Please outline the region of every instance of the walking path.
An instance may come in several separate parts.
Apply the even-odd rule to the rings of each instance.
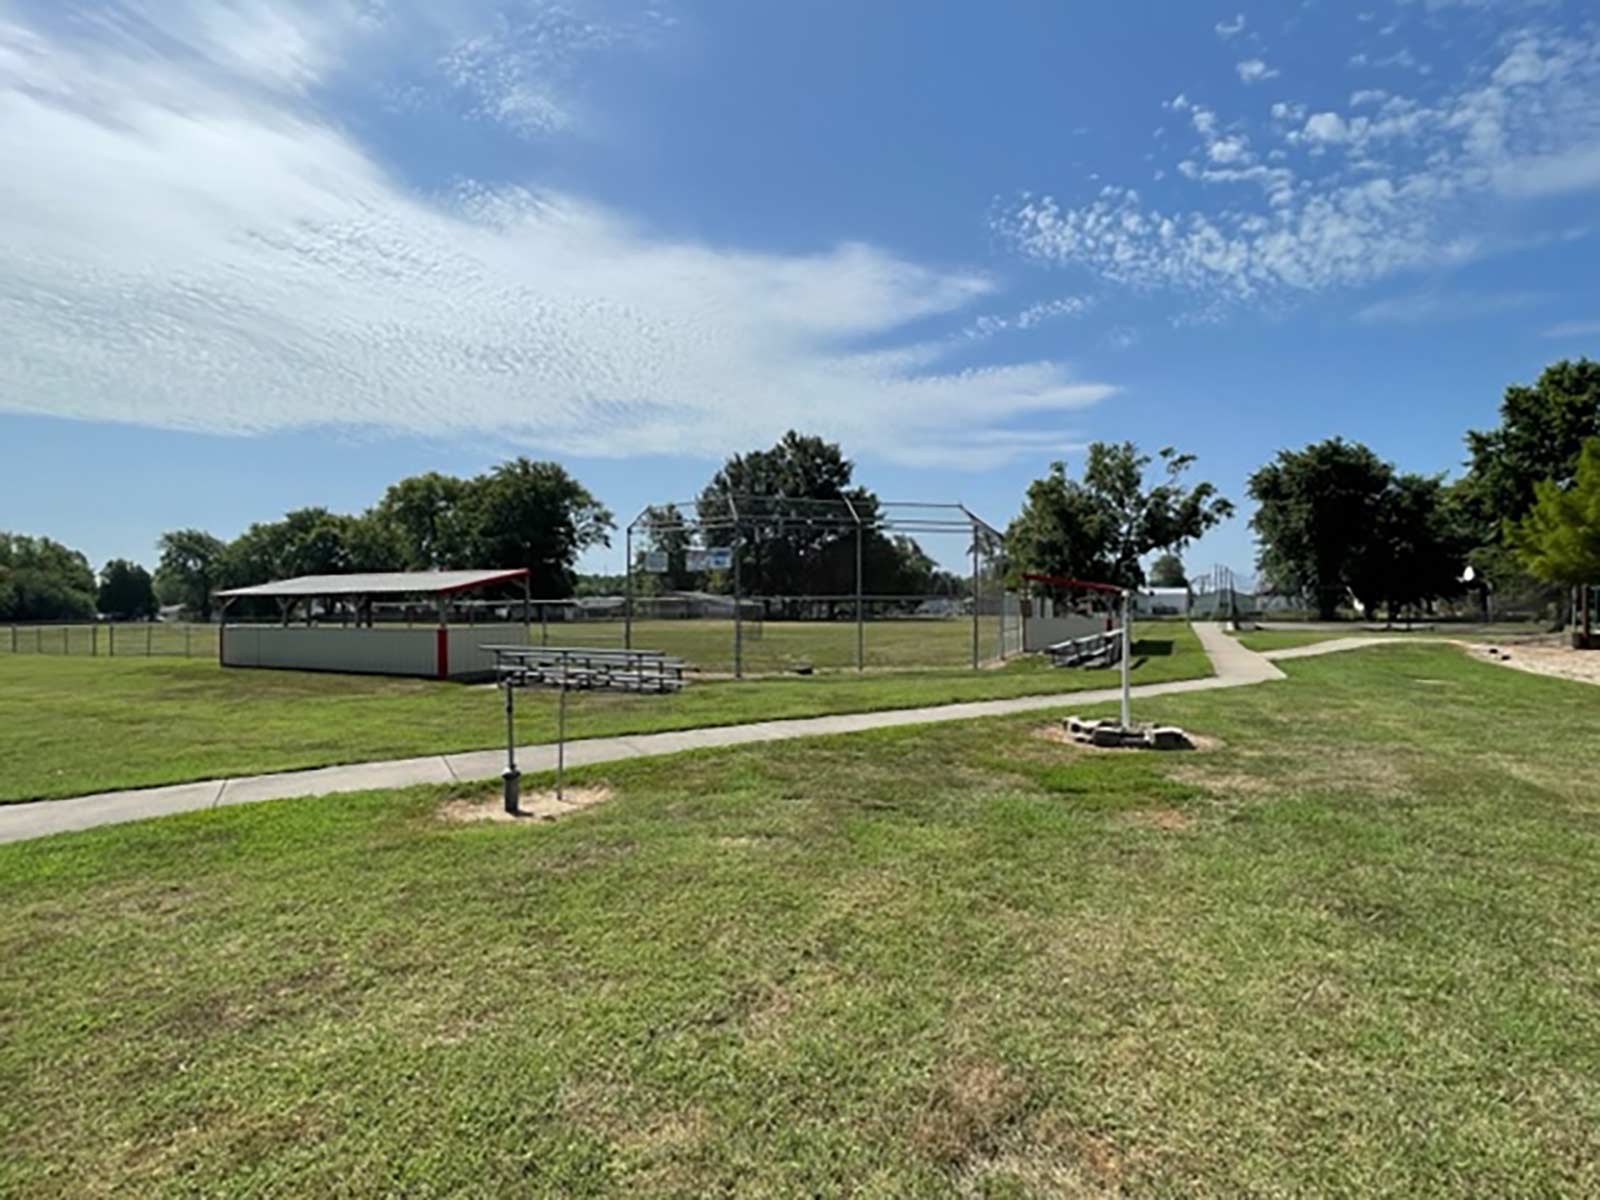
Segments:
[[[391,760],[88,795],[68,799],[0,805],[0,842],[25,840],[63,832],[202,809],[272,799],[321,796],[374,789],[497,779],[504,765],[504,749]],[[732,746],[901,726],[999,716],[1116,701],[1120,695],[1119,687],[993,700],[573,741],[566,746],[566,764],[576,766],[704,748]],[[1209,678],[1144,685],[1132,689],[1133,696],[1143,698],[1248,685],[1284,678],[1283,672],[1264,656],[1243,646],[1217,623],[1195,623],[1194,628],[1216,671]],[[525,772],[551,771],[555,766],[556,747],[545,744],[517,748],[518,766]],[[1337,642],[1302,648],[1313,653],[1342,648]]]

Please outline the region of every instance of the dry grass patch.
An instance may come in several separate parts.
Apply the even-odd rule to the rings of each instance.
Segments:
[[[917,1117],[910,1134],[910,1144],[921,1155],[948,1168],[993,1154],[1006,1127],[1019,1116],[1028,1090],[995,1061],[984,1059],[965,1059],[952,1064],[936,1082],[923,1112]]]
[[[1195,817],[1176,808],[1162,807],[1128,813],[1124,819],[1130,824],[1171,832],[1185,831],[1194,825]]]
[[[1058,1197],[1107,1197],[1124,1195],[1127,1157],[1110,1137],[1081,1129],[1054,1113],[1044,1113],[1005,1139],[1003,1146],[992,1155],[971,1164],[958,1181],[959,1194],[967,1198],[1013,1194],[1009,1189],[1022,1188],[1025,1194]]]

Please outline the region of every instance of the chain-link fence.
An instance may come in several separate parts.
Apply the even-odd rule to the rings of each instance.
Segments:
[[[971,595],[855,595],[742,597],[673,595],[635,598],[630,608],[625,595],[536,603],[529,641],[549,646],[642,647],[680,657],[700,673],[756,675],[846,670],[919,670],[981,667],[1021,652],[1020,611],[1014,599],[981,591],[975,604]]]
[[[218,653],[218,625],[212,624],[165,622],[143,622],[121,623],[98,622],[71,624],[16,624],[0,627],[0,654],[77,656],[134,657],[168,656],[216,658]]]

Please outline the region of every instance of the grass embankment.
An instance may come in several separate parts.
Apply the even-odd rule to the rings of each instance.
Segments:
[[[1139,709],[1222,740],[1211,752],[1163,757],[1079,751],[1038,738],[1039,718],[908,729],[611,765],[583,773],[614,788],[611,802],[552,824],[458,825],[436,819],[446,789],[257,804],[0,848],[0,1191],[17,1197],[108,1194],[586,1194],[1179,1195],[1594,1195],[1600,1182],[1600,760],[1569,749],[1600,742],[1600,709],[1583,686],[1502,670],[1445,647],[1404,645],[1288,664],[1289,682],[1146,702]]]
[[[433,681],[258,670],[223,670],[210,660],[17,657],[0,659],[0,802],[369,760],[492,747],[504,742],[503,712],[492,689]],[[998,668],[696,682],[672,697],[573,693],[569,698],[568,736],[592,737],[1097,688],[1116,685],[1116,672],[1057,670],[1032,657]],[[1134,681],[1144,683],[1208,676],[1210,663],[1187,624],[1150,625],[1135,646]],[[556,696],[547,692],[526,692],[518,701],[518,737],[528,743],[554,739]]]

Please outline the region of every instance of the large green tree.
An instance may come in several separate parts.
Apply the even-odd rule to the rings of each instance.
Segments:
[[[530,569],[533,596],[540,598],[563,598],[573,594],[576,561],[583,551],[595,545],[609,546],[613,515],[558,464],[518,457],[471,481],[464,514],[473,566]]]
[[[1566,487],[1553,478],[1535,485],[1534,500],[1527,513],[1507,530],[1508,542],[1528,570],[1539,578],[1558,585],[1590,587],[1600,583],[1600,436],[1585,442],[1572,480]],[[1584,608],[1586,642],[1592,635],[1592,612],[1587,604]]]
[[[158,597],[165,603],[179,604],[205,621],[211,620],[212,594],[221,581],[223,558],[228,546],[220,539],[198,528],[165,532],[159,540],[160,558],[153,580]]]
[[[1584,442],[1600,434],[1600,363],[1586,359],[1560,361],[1546,368],[1532,387],[1517,384],[1506,388],[1500,408],[1500,424],[1493,429],[1469,431],[1466,437],[1469,454],[1466,496],[1480,525],[1484,543],[1498,541],[1506,522],[1516,522],[1535,504],[1537,486],[1548,480],[1563,487],[1574,479]]]
[[[1249,478],[1249,493],[1260,505],[1251,523],[1258,536],[1258,569],[1276,588],[1311,597],[1323,619],[1333,618],[1345,596],[1353,596],[1370,615],[1386,609],[1390,615],[1459,592],[1468,541],[1450,493],[1440,478],[1397,473],[1367,447],[1336,438],[1284,452]]]
[[[1394,477],[1393,469],[1365,446],[1334,438],[1297,450],[1281,450],[1275,461],[1254,472],[1246,487],[1259,508],[1250,522],[1258,537],[1258,570],[1280,590],[1310,596],[1323,619],[1334,617],[1356,574]]]
[[[141,565],[122,559],[113,559],[106,563],[101,570],[97,602],[100,614],[120,620],[142,620],[156,616],[159,606],[150,573]]]
[[[1574,479],[1583,442],[1600,433],[1600,362],[1562,360],[1545,369],[1533,385],[1511,385],[1503,393],[1498,426],[1467,433],[1468,473],[1452,487],[1455,500],[1473,544],[1471,559],[1487,610],[1491,597],[1516,597],[1561,608],[1564,592],[1526,570],[1524,559],[1507,544],[1506,531],[1516,525],[1534,504],[1537,486],[1548,479],[1563,487]]]
[[[935,587],[936,565],[914,539],[879,528],[883,506],[871,491],[853,482],[854,466],[837,443],[789,430],[772,448],[731,456],[702,490],[695,506],[706,545],[739,543],[740,582],[744,593],[769,597],[820,595],[847,598],[855,594],[859,519],[860,589],[869,595],[917,595]]]
[[[1461,581],[1470,544],[1448,490],[1440,477],[1406,473],[1394,476],[1379,500],[1376,515],[1365,542],[1351,564],[1349,586],[1369,615],[1385,609],[1391,621],[1407,610],[1419,608],[1438,599],[1459,594],[1465,589]]]
[[[1158,451],[1163,475],[1153,484],[1145,476],[1154,460],[1127,441],[1119,443],[1095,442],[1089,447],[1081,481],[1069,477],[1064,463],[1053,463],[1048,474],[1030,485],[1023,510],[1007,530],[1007,550],[1014,574],[1033,573],[1059,575],[1136,587],[1145,581],[1141,560],[1156,549],[1177,551],[1233,513],[1233,506],[1209,481],[1187,486],[1182,479],[1196,459],[1169,446]]]
[[[436,472],[429,472],[401,480],[389,487],[371,514],[378,523],[389,528],[398,542],[400,558],[399,567],[411,570],[433,570],[471,567],[470,531],[467,526],[467,499],[474,485],[469,481]]]
[[[0,532],[0,620],[17,621],[75,620],[92,619],[96,612],[97,585],[94,575],[84,555],[47,537],[33,537]]]

